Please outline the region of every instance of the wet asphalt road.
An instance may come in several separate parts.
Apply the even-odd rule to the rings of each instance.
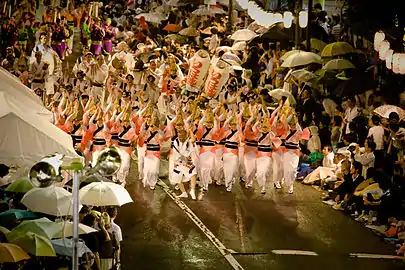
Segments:
[[[405,265],[401,261],[349,258],[348,253],[366,253],[392,255],[395,247],[386,243],[370,231],[343,214],[321,203],[320,193],[312,188],[296,183],[294,195],[289,195],[285,190],[276,191],[269,185],[267,193],[263,195],[254,190],[246,190],[237,183],[232,193],[227,193],[223,187],[217,187],[213,185],[201,201],[183,200],[188,207],[199,217],[204,224],[225,246],[229,251],[234,252],[233,256],[244,269],[272,269],[276,270],[305,269],[353,269],[388,270],[405,269]],[[133,164],[127,188],[135,203],[125,205],[121,208],[117,222],[122,228],[124,239],[122,245],[122,269],[156,270],[173,269],[233,269],[228,262],[206,236],[165,192],[162,187],[157,187],[155,191],[143,188],[137,177],[135,164]],[[271,250],[300,250],[316,252],[319,256],[275,255]],[[163,172],[166,165],[163,161]]]

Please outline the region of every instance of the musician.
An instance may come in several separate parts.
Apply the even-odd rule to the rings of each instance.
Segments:
[[[107,18],[104,23],[102,27],[105,33],[105,34],[102,45],[104,50],[105,51],[109,53],[111,56],[112,52],[112,40],[115,36],[116,34],[111,24],[111,19],[109,18]]]
[[[91,27],[91,42],[90,51],[96,56],[100,55],[101,52],[103,47],[102,46],[102,41],[104,40],[105,36],[105,32],[103,28],[101,27],[99,18],[95,18],[94,22]]]

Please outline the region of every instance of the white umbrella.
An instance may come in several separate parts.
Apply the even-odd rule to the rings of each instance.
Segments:
[[[280,57],[280,59],[284,61],[290,56],[299,52],[304,52],[306,51],[298,50],[292,50],[285,53],[285,54]]]
[[[246,29],[240,29],[242,30],[238,30],[233,33],[230,38],[233,40],[240,41],[249,41],[259,35],[256,34],[256,33],[250,30]]]
[[[355,67],[349,60],[343,59],[334,59],[332,60],[331,60],[324,65],[323,69],[332,70],[336,70],[351,69],[355,69]]]
[[[127,203],[133,202],[133,201],[126,189],[120,185],[110,182],[93,182],[80,189],[79,193],[80,201],[83,205],[100,206],[121,206]]]
[[[232,46],[232,50],[237,51],[241,51],[245,50],[245,49],[247,45],[245,41],[241,41],[234,43]]]
[[[213,7],[207,8],[206,6],[202,6],[192,12],[192,14],[199,16],[214,16],[217,14],[226,14],[226,12],[222,9],[217,7]]]
[[[230,51],[233,49],[229,46],[221,46],[216,49],[222,51],[226,52]]]
[[[58,232],[51,238],[65,238],[73,236],[73,230],[74,226],[73,222],[67,221],[62,221],[57,223],[59,227],[59,228]],[[79,224],[79,235],[82,234],[87,234],[98,231],[93,228],[80,223]]]
[[[374,111],[374,113],[384,118],[389,118],[390,113],[394,112],[397,113],[400,119],[405,119],[405,110],[397,106],[393,105],[384,105],[377,107]]]
[[[51,240],[51,242],[56,254],[72,257],[73,255],[73,239],[63,238],[59,239],[57,239]],[[77,247],[78,252],[78,256],[81,257],[86,253],[90,253],[92,252],[85,244],[80,238]]]
[[[199,35],[199,32],[193,27],[188,27],[183,29],[177,34],[183,35],[181,36],[195,37]]]
[[[259,24],[255,21],[251,23],[247,28],[247,29],[259,34],[263,34],[269,30],[269,29]]]
[[[293,67],[307,65],[313,63],[320,62],[322,58],[318,55],[314,53],[310,52],[299,52],[294,54],[293,54],[286,59],[285,60],[282,64],[281,67]]]
[[[79,158],[73,147],[72,139],[69,135],[49,122],[37,115],[34,111],[30,110],[31,103],[24,103],[26,100],[19,100],[4,92],[0,92],[0,126],[5,127],[0,130],[0,163],[11,164],[31,165],[46,156],[57,153],[65,155],[65,159]]]
[[[160,23],[162,21],[166,20],[166,16],[160,13],[153,12],[149,13],[142,13],[138,15],[134,18],[139,19],[142,17],[144,17],[147,22],[156,23]]]
[[[239,64],[239,65],[243,63],[242,62],[238,56],[230,52],[227,52],[223,54],[222,59],[226,60],[226,61],[230,60],[235,62]]]
[[[73,215],[73,197],[71,193],[61,187],[51,186],[46,188],[34,188],[25,194],[21,201],[28,209],[34,212],[38,212],[54,216],[64,216]]]
[[[293,77],[301,83],[304,82],[308,81],[317,77],[315,74],[307,70],[303,69],[299,69],[291,72],[291,76]]]
[[[283,96],[288,98],[290,104],[296,104],[296,101],[293,95],[289,92],[283,89],[277,89],[269,91],[270,96],[278,100],[282,98]]]

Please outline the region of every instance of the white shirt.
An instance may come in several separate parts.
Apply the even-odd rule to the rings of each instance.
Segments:
[[[369,129],[368,136],[366,137],[372,137],[374,142],[376,143],[376,150],[382,150],[384,147],[384,129],[380,126],[374,126]]]
[[[112,226],[111,229],[116,235],[116,238],[118,242],[121,242],[123,240],[122,233],[120,226],[115,223],[112,220],[111,223]]]
[[[350,133],[349,124],[349,123],[353,121],[353,119],[357,117],[358,115],[358,110],[357,106],[352,107],[354,108],[350,108],[348,107],[345,112],[345,117],[344,119],[346,123],[346,134]]]
[[[335,165],[333,159],[334,161],[334,153],[332,152],[330,153],[326,156],[325,155],[322,162],[322,166],[324,167],[328,167],[332,168],[336,166]]]
[[[375,157],[373,153],[371,152],[364,152],[364,147],[363,149],[359,149],[361,150],[355,154],[355,160],[361,163],[362,165],[362,176],[366,179],[368,167],[369,168],[374,167],[374,163]]]

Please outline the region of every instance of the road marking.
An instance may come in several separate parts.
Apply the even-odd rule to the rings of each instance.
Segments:
[[[235,270],[243,270],[243,267],[239,263],[224,245],[203,223],[198,217],[184,202],[177,198],[174,192],[170,188],[170,187],[160,180],[158,184],[162,187],[165,192],[185,213],[200,229],[208,238],[225,258],[229,263]]]
[[[405,262],[405,257],[401,256],[388,255],[378,254],[374,254],[356,253],[351,253],[350,252],[349,257],[359,258],[370,259],[378,259],[395,260],[404,260]]]
[[[236,221],[238,228],[239,235],[241,243],[241,247],[242,253],[246,252],[245,243],[245,231],[243,221],[240,204],[237,198],[235,201],[236,219]]]
[[[278,255],[291,255],[308,256],[317,256],[319,255],[315,252],[310,251],[296,250],[272,250],[272,253]]]

